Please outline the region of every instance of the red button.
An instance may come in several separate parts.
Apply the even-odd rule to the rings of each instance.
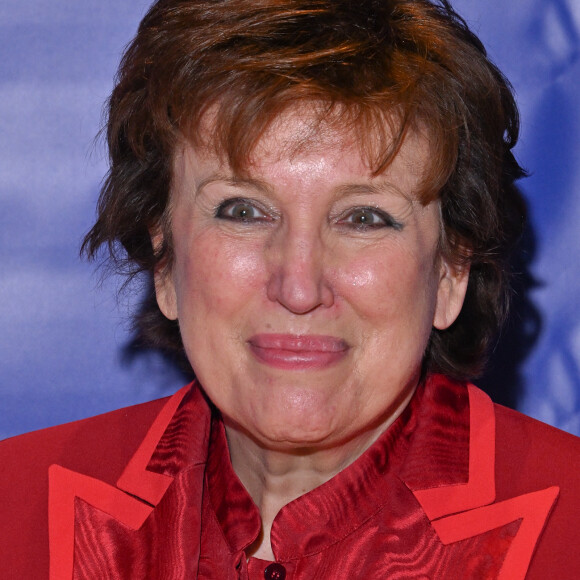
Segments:
[[[264,574],[265,580],[284,580],[286,577],[286,570],[282,564],[276,563],[272,563],[265,568]]]

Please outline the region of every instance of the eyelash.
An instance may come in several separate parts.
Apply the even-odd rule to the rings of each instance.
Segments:
[[[403,230],[403,224],[394,219],[391,215],[375,207],[369,206],[362,206],[349,209],[335,222],[339,225],[354,229],[360,231],[375,230],[383,228],[392,228],[398,231]],[[250,223],[271,221],[272,219],[267,211],[258,207],[254,201],[243,198],[233,198],[222,201],[217,207],[214,214],[216,218],[249,224]],[[259,212],[259,216],[232,215],[228,213],[234,210],[236,206],[240,206],[251,212]],[[374,221],[371,223],[355,223],[349,220],[358,214],[361,217],[369,217]]]
[[[359,230],[372,230],[384,228],[392,228],[398,231],[403,230],[403,224],[394,219],[391,215],[375,207],[369,206],[363,206],[350,209],[341,217],[337,221],[340,225],[344,225]],[[374,220],[378,217],[379,222],[374,221],[373,223],[357,223],[347,221],[357,214],[360,216],[369,216]]]
[[[270,221],[271,219],[266,211],[256,206],[255,202],[242,198],[235,198],[225,200],[216,207],[215,214],[215,218],[229,220],[237,222],[246,223]],[[253,212],[259,212],[260,216],[250,216],[252,217],[228,215],[227,211],[236,208],[236,206],[242,206]]]

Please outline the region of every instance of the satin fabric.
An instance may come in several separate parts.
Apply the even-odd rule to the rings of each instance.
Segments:
[[[524,558],[502,571],[507,555],[520,528],[519,517],[487,527],[482,533],[473,533],[470,528],[458,530],[460,539],[446,545],[442,542],[413,489],[446,490],[443,501],[423,498],[438,515],[447,515],[448,508],[441,507],[447,497],[458,502],[457,486],[469,487],[470,415],[467,389],[448,384],[431,385],[426,390],[421,388],[401,417],[363,456],[328,482],[284,507],[276,517],[271,531],[272,545],[276,560],[285,567],[287,578],[304,580],[315,578],[451,578],[456,579],[523,578],[527,567]],[[224,429],[219,419],[214,419],[206,474],[202,528],[202,553],[198,579],[226,578],[263,579],[270,562],[251,558],[246,562],[244,549],[254,541],[259,531],[259,516],[228,462]],[[482,501],[491,503],[495,496],[493,471],[486,480],[476,482],[473,473],[469,499],[476,508]],[[493,457],[493,440],[486,440],[482,449],[474,449],[476,455]],[[538,535],[527,539],[531,551]],[[490,402],[484,398],[484,408],[493,413]],[[479,423],[492,420],[491,416],[477,419]]]
[[[422,384],[405,412],[360,458],[328,482],[284,507],[276,518],[271,532],[275,559],[285,568],[287,580],[326,578],[497,578],[505,580],[580,577],[580,557],[566,548],[580,539],[573,519],[578,515],[580,480],[574,468],[580,449],[577,439],[494,404],[480,390],[435,375]],[[260,531],[259,512],[232,469],[222,421],[195,383],[167,399],[0,443],[0,465],[7,466],[0,488],[4,503],[0,510],[0,547],[5,578],[178,579],[182,578],[263,580],[269,562],[246,557],[245,551]]]

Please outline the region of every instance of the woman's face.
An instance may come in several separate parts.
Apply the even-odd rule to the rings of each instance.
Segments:
[[[438,201],[424,206],[415,198],[429,154],[425,140],[410,134],[393,163],[383,174],[373,177],[353,138],[326,128],[303,144],[310,127],[299,115],[285,114],[262,138],[244,175],[236,175],[213,154],[185,145],[175,156],[171,214],[174,260],[170,273],[156,275],[157,298],[165,316],[178,319],[187,355],[205,391],[230,424],[242,429],[268,448],[310,447],[338,445],[382,424],[387,425],[394,411],[416,386],[423,356],[432,327],[443,329],[452,323],[460,310],[468,277],[440,259],[437,249],[440,230]]]

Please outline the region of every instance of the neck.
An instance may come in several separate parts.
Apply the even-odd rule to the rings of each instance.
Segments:
[[[226,421],[226,431],[233,468],[260,511],[262,522],[262,530],[260,536],[248,552],[248,556],[253,556],[268,560],[275,560],[270,541],[270,532],[274,519],[282,507],[326,482],[353,462],[392,424],[405,408],[413,395],[414,389],[389,417],[370,429],[357,434],[348,440],[338,445],[325,447],[321,446],[285,448],[267,446],[253,438],[244,431]]]

